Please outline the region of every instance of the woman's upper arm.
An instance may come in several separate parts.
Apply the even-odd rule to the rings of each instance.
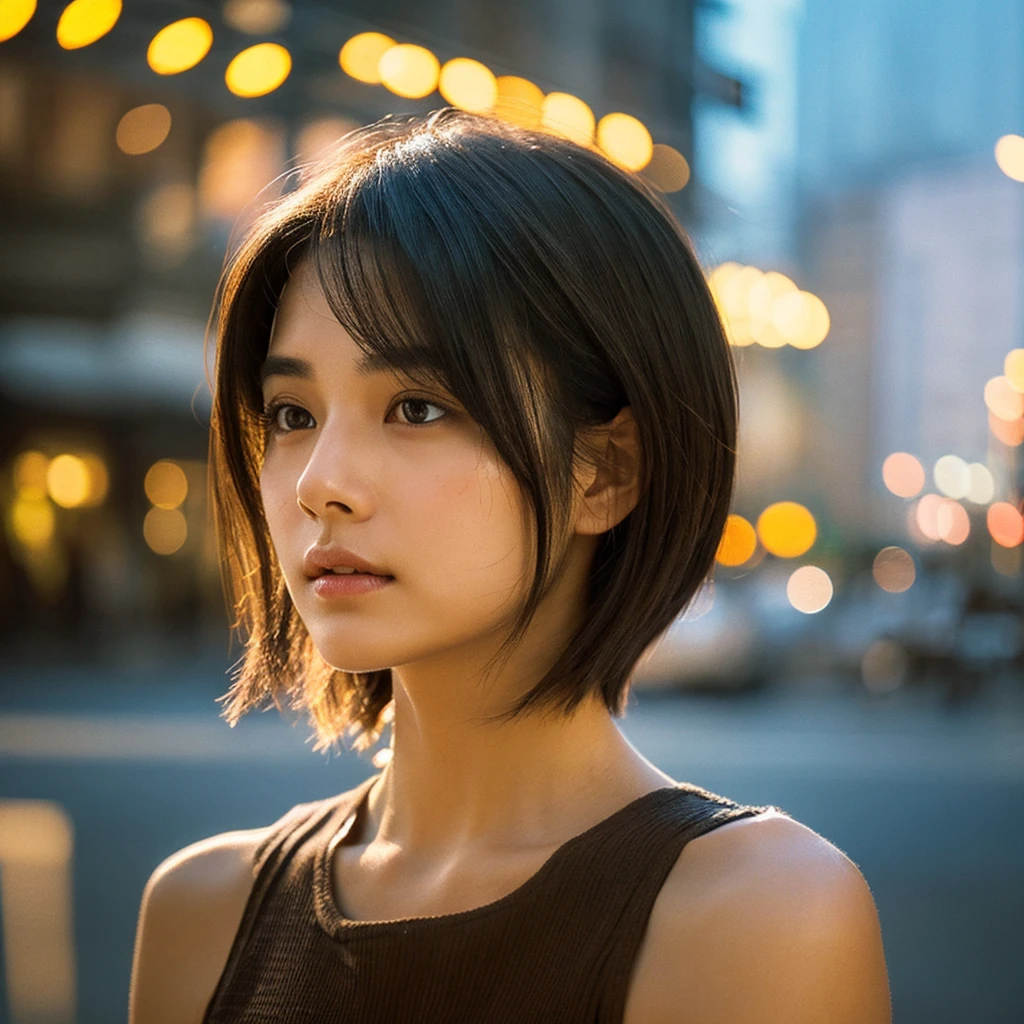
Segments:
[[[200,1024],[226,962],[251,889],[253,855],[266,830],[253,830],[224,833],[185,847],[162,862],[149,878],[142,897],[136,936],[129,1001],[129,1024]]]
[[[691,843],[672,872],[678,876],[652,920],[636,979],[644,1005],[637,1021],[703,1024],[891,1024],[890,994],[878,915],[868,885],[856,865],[832,844],[801,824],[781,815],[732,823]]]

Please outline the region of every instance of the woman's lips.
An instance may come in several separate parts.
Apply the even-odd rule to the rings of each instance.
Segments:
[[[394,577],[367,573],[357,573],[343,574],[325,573],[312,581],[312,587],[317,596],[324,598],[347,597],[364,595],[381,589],[393,581]]]

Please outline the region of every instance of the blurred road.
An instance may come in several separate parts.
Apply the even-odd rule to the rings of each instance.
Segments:
[[[897,1023],[1020,1022],[1024,992],[1024,697],[1003,691],[954,710],[938,706],[934,694],[894,694],[875,700],[826,686],[729,699],[641,693],[622,725],[635,746],[667,773],[749,803],[774,803],[836,844],[860,866],[876,897],[886,945]],[[74,824],[74,907],[80,1024],[106,1024],[124,1019],[136,915],[145,880],[160,860],[189,842],[223,830],[265,825],[296,802],[318,799],[349,788],[374,770],[364,758],[312,754],[303,722],[291,727],[274,712],[251,716],[232,731],[218,718],[215,702],[223,676],[200,669],[143,688],[138,678],[103,679],[70,670],[44,678],[28,673],[0,677],[0,797],[56,800]]]

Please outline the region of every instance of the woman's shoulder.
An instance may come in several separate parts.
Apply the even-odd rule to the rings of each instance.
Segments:
[[[153,871],[143,891],[137,929],[132,971],[129,1021],[150,1024],[200,1022],[227,960],[246,907],[262,857],[273,839],[299,824],[329,800],[294,805],[271,824],[250,829],[226,831],[189,844],[164,859]]]
[[[625,1023],[748,1020],[802,1024],[826,1019],[841,1024],[886,1024],[891,1020],[888,983],[876,907],[865,879],[853,861],[820,834],[775,808],[728,822],[690,841],[680,854],[656,900],[638,956]]]

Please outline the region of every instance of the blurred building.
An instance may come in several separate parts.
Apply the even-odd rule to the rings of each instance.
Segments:
[[[940,457],[950,455],[988,467],[999,498],[1020,501],[1014,451],[991,434],[984,394],[987,381],[1002,373],[1004,358],[1024,340],[1024,186],[1001,173],[992,154],[997,139],[1024,126],[1024,4],[1017,0],[985,0],[973,5],[872,2],[851,7],[807,0],[801,24],[798,115],[800,215],[798,233],[801,261],[833,315],[830,341],[817,356],[816,467],[830,514],[847,532],[894,536],[906,535],[905,508],[882,484],[882,463],[891,452],[915,454],[927,471],[926,490],[934,491],[933,468]]]
[[[209,405],[204,339],[214,288],[228,242],[260,202],[292,186],[288,171],[349,130],[392,112],[423,112],[446,103],[432,86],[422,98],[403,97],[342,70],[339,55],[345,42],[368,31],[426,48],[441,61],[469,57],[497,75],[524,80],[540,100],[561,91],[599,117],[621,111],[645,124],[668,171],[655,160],[643,171],[686,219],[692,187],[683,189],[693,157],[691,106],[696,90],[735,104],[732,79],[694,57],[695,3],[661,0],[625,5],[601,0],[484,4],[470,0],[441,0],[426,7],[403,0],[330,4],[306,0],[182,0],[172,3],[126,5],[112,28],[79,24],[69,39],[63,3],[43,2],[23,28],[9,23],[17,14],[0,11],[0,387],[7,412],[0,437],[0,493],[5,525],[0,553],[2,640],[10,653],[127,659],[185,653],[197,644],[225,649],[227,634],[205,498],[206,425]],[[224,70],[247,47],[269,43],[287,49],[291,64],[278,87],[229,91]],[[185,18],[202,19],[197,44],[205,56],[178,73],[156,73],[151,47],[158,31]]]

